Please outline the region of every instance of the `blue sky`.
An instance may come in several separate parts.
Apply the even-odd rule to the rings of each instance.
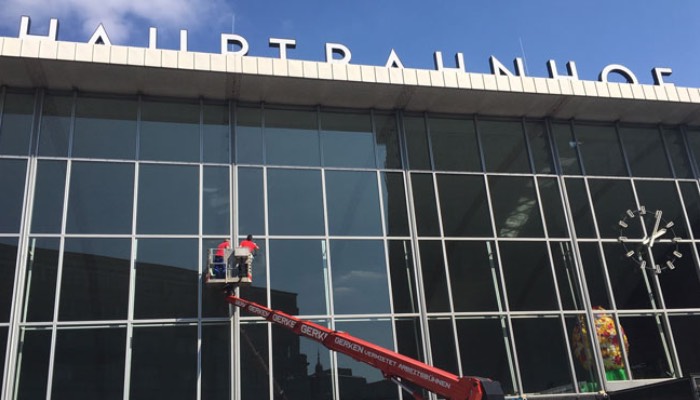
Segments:
[[[633,71],[641,83],[653,83],[650,71],[653,67],[671,67],[674,73],[665,80],[679,86],[700,87],[700,2],[696,0],[674,0],[666,2],[646,0],[587,1],[543,0],[416,1],[362,0],[349,1],[315,0],[299,2],[282,1],[202,0],[1,0],[3,12],[0,16],[0,36],[17,37],[21,14],[32,17],[32,33],[47,34],[49,17],[59,18],[59,40],[86,42],[99,23],[103,22],[113,44],[147,47],[148,43],[148,27],[158,27],[159,48],[179,48],[179,29],[188,29],[190,51],[219,52],[221,34],[233,31],[247,39],[252,56],[277,57],[279,51],[268,46],[269,37],[296,39],[298,47],[288,51],[288,58],[322,61],[325,57],[325,42],[340,43],[352,50],[352,64],[383,65],[394,48],[406,68],[434,69],[433,52],[442,51],[446,67],[453,67],[455,52],[464,53],[467,72],[489,73],[488,57],[493,55],[510,68],[514,58],[524,56],[529,76],[547,76],[546,61],[554,58],[563,74],[565,62],[576,61],[580,79],[596,80],[600,71],[608,64],[621,64]]]

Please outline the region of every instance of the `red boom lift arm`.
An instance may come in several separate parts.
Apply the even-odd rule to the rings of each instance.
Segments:
[[[349,356],[358,361],[363,362],[381,370],[385,377],[392,380],[413,395],[416,400],[424,399],[419,394],[410,390],[400,381],[404,380],[444,397],[449,400],[503,400],[504,396],[500,384],[489,379],[476,377],[459,377],[446,371],[434,367],[342,332],[331,330],[323,326],[309,321],[305,321],[287,314],[232,295],[228,295],[226,301],[251,313],[289,329],[296,334],[319,342],[330,349]]]

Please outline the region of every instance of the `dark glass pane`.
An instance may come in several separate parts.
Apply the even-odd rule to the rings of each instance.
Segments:
[[[617,238],[620,236],[626,236],[630,238],[638,238],[643,236],[641,228],[638,223],[633,223],[628,220],[629,227],[622,230],[619,222],[625,217],[627,209],[634,211],[637,209],[630,181],[626,180],[600,179],[589,179],[588,182],[596,218],[597,220],[599,233],[601,238]]]
[[[269,169],[268,174],[268,196],[269,228],[270,234],[280,235],[291,234],[304,235],[323,234],[324,230],[322,192],[320,171],[304,170],[289,170]]]
[[[59,321],[69,321],[123,319],[127,318],[130,271],[131,241],[127,239],[114,239],[85,238],[81,239],[65,239],[59,308]]]
[[[521,319],[517,318],[512,320],[514,340],[516,347],[524,393],[531,393],[555,391],[556,392],[572,392],[573,388],[566,354],[567,346],[563,336],[562,327],[558,318]]]
[[[376,163],[371,120],[369,114],[349,114],[321,112],[321,141],[324,161],[324,165],[328,167],[376,168]]]
[[[388,240],[389,252],[389,260],[391,277],[392,293],[394,312],[401,313],[413,313],[418,312],[418,303],[415,273],[415,267],[413,261],[412,249],[411,242],[406,240]]]
[[[239,227],[238,232],[241,236],[249,234],[263,234],[265,231],[264,222],[264,193],[263,170],[258,168],[238,168],[238,221]]]
[[[0,126],[0,154],[7,155],[27,155],[29,150],[29,146],[31,134],[34,105],[34,95],[29,95],[8,93],[4,98],[2,118]]]
[[[642,176],[657,177],[672,177],[665,151],[658,127],[623,127],[620,128],[620,133],[624,147],[633,176],[638,177]]]
[[[78,97],[77,104],[73,143],[73,157],[120,159],[135,159],[137,123],[136,123],[138,102],[134,100],[100,99]]]
[[[659,275],[659,279],[665,302],[666,308],[700,308],[700,277],[698,272],[698,268],[694,261],[693,252],[690,245],[685,243],[680,243],[677,250],[683,255],[680,259],[674,259],[675,270],[667,270]],[[654,252],[656,263],[663,263],[670,258],[668,253],[676,250],[676,246],[669,243],[661,243],[654,246]]]
[[[198,247],[196,239],[138,239],[137,243],[135,297],[134,317],[139,319],[158,318],[192,318],[197,317],[198,277]]]
[[[380,207],[376,173],[372,172],[344,171],[327,171],[325,175],[326,179],[326,186],[329,228],[330,235],[364,236],[380,236],[382,233]]]
[[[44,103],[42,109],[38,154],[41,156],[49,156],[64,157],[68,155],[68,149],[73,98],[65,96],[56,96],[48,95],[44,97]]]
[[[696,238],[700,238],[700,196],[698,192],[698,186],[696,182],[679,182],[683,201],[693,235]]]
[[[197,397],[197,326],[176,327],[152,327],[144,328],[138,327],[133,330],[130,387],[130,398],[192,399]]]
[[[156,102],[143,102],[141,106],[141,119],[139,153],[139,159],[144,160],[196,162],[200,160],[200,106],[196,104],[187,104]]]
[[[66,177],[66,163],[62,161],[58,161],[38,160],[37,167],[34,200],[32,216],[32,232],[49,233],[60,233],[63,215],[64,196]]]
[[[392,114],[386,115],[376,114],[374,118],[376,133],[376,144],[378,163],[378,168],[397,169],[402,168],[401,157],[398,135],[398,130],[396,122],[396,116]]]
[[[401,173],[380,173],[380,179],[381,191],[384,209],[386,232],[387,236],[409,236],[410,232],[408,224],[407,214],[406,197],[404,182],[404,175]]]
[[[500,286],[499,273],[495,258],[493,244],[488,242],[447,241],[446,246],[447,256],[454,308],[456,312],[497,311],[501,311],[502,297]]]
[[[481,166],[475,129],[473,120],[440,119],[433,118],[429,119],[430,135],[435,166],[435,170],[450,171],[481,171]]]
[[[544,232],[542,226],[542,221],[534,185],[534,180],[528,177],[490,176],[488,179],[497,233],[499,237],[544,237]]]
[[[15,276],[17,257],[17,248],[18,242],[17,238],[4,237],[0,237],[0,322],[8,322],[9,320],[13,294],[13,288]]]
[[[126,334],[126,328],[108,329],[102,329],[82,329],[58,330],[57,334],[52,393],[52,398],[116,399],[124,399],[124,377]]]
[[[674,376],[669,365],[669,361],[666,356],[668,349],[665,349],[667,341],[662,326],[661,316],[658,315],[654,317],[628,317],[620,316],[620,323],[626,335],[629,342],[628,357],[634,379],[666,378]]]
[[[420,361],[425,361],[423,349],[421,328],[418,318],[401,318],[394,321],[397,346],[397,352],[401,354]],[[417,393],[423,396],[423,398],[427,398],[428,393],[425,389],[406,381],[403,382]]]
[[[139,172],[139,179],[137,232],[147,234],[163,233],[178,234],[193,234],[198,232],[199,194],[199,167],[176,165],[159,165],[141,164]]]
[[[458,374],[458,369],[457,356],[452,319],[430,319],[428,322],[433,363],[434,366],[445,370],[454,374]]]
[[[202,372],[201,377],[201,399],[225,400],[230,398],[229,389],[231,385],[230,378],[230,355],[231,332],[228,324],[202,324],[201,357]],[[255,360],[240,362],[247,367],[240,370],[244,374],[256,366]],[[248,339],[262,338],[266,344],[267,334],[261,335],[262,331],[257,333]],[[242,380],[246,385],[255,375],[247,373]],[[241,337],[248,330],[247,325],[241,325]],[[242,343],[241,349],[247,348],[245,339]],[[267,384],[267,374],[263,374],[264,378]]]
[[[484,153],[486,171],[491,172],[501,172],[530,173],[531,170],[521,121],[493,121],[479,120],[478,125],[479,133]]]
[[[580,310],[584,309],[584,305],[582,297],[580,293],[580,281],[575,262],[573,251],[570,242],[552,242],[550,245],[558,288],[560,293],[562,306],[564,310]]]
[[[569,237],[568,228],[560,191],[559,182],[556,178],[550,178],[538,177],[537,179],[542,205],[542,209],[544,212],[548,237]]]
[[[203,167],[202,222],[202,230],[204,234],[209,234],[228,235],[230,231],[230,180],[228,167]]]
[[[71,171],[66,232],[72,233],[132,233],[134,177],[134,165],[118,163],[74,162]]]
[[[437,241],[421,241],[419,245],[420,253],[422,277],[427,308],[427,312],[449,312],[450,308],[443,255],[442,250],[441,242]]]
[[[531,149],[536,173],[548,174],[552,174],[556,173],[554,167],[554,162],[551,149],[550,141],[547,132],[546,124],[542,121],[525,122],[526,133],[529,143]]]
[[[590,238],[596,237],[595,228],[585,185],[583,179],[565,179],[565,184],[567,197],[577,237]]]
[[[683,139],[681,130],[677,128],[662,127],[662,135],[665,141],[666,146],[675,174],[676,178],[693,178],[691,163],[688,156],[688,150]]]
[[[671,181],[635,181],[634,184],[636,188],[640,205],[644,205],[648,211],[662,210],[662,219],[669,222],[674,221],[673,230],[678,237],[685,238],[689,237],[678,193],[675,182]]]
[[[574,139],[572,135],[571,126],[569,123],[551,123],[552,131],[559,157],[559,161],[563,175],[581,175],[581,170],[577,151],[578,147],[578,143]]]
[[[449,175],[445,174],[437,176],[444,233],[447,237],[462,236],[488,237],[493,236],[483,176],[457,175]],[[417,194],[423,197],[423,193],[416,193],[414,188],[414,196]],[[425,196],[426,200],[433,196]]]
[[[46,399],[47,396],[49,365],[51,346],[51,338],[52,334],[50,329],[43,330],[28,330],[22,329],[18,359],[17,372],[19,376],[16,388],[17,399]],[[2,340],[2,353],[4,356],[5,348],[5,340]]]
[[[492,379],[500,382],[505,395],[514,393],[508,360],[510,352],[507,348],[509,341],[505,319],[496,318],[480,319],[468,319],[458,318],[456,322],[457,336],[459,344],[463,376],[478,376]]]
[[[229,152],[231,147],[229,141],[229,111],[227,105],[203,105],[203,112],[202,138],[203,150],[203,162],[210,163],[218,163],[225,164],[229,163]]]
[[[389,400],[399,400],[398,389],[394,383],[384,378],[380,370],[367,364],[356,361],[350,357],[339,353],[338,360],[339,391],[341,400],[366,400],[379,398]],[[347,332],[352,335],[384,348],[393,349],[392,330],[391,322],[386,320],[378,321],[363,321],[341,322],[336,323],[336,330]]]
[[[408,157],[408,162],[410,170],[431,170],[430,158],[425,121],[422,117],[406,117],[404,120],[404,125]]]
[[[60,243],[58,238],[31,238],[29,246],[29,254],[27,262],[26,283],[25,293],[28,294],[25,305],[26,310],[25,321],[32,322],[53,320],[59,257],[59,247]]]
[[[513,311],[558,310],[556,295],[549,257],[545,244],[537,242],[500,242],[499,248],[510,308]]]
[[[266,160],[268,164],[277,165],[299,165],[316,166],[320,165],[320,155],[317,113],[312,111],[265,110],[265,129],[264,133],[265,141]]]
[[[5,360],[6,354],[6,348],[8,333],[8,328],[6,327],[0,327],[0,359]],[[4,362],[0,367],[0,373],[4,374]]]
[[[576,136],[576,145],[581,153],[584,164],[585,171],[587,175],[604,175],[627,176],[628,174],[623,159],[615,127],[612,125],[604,126],[576,124],[575,128]]]
[[[0,193],[3,193],[0,197],[0,232],[17,233],[19,231],[23,208],[26,173],[26,161],[22,160],[0,159]]]
[[[241,398],[245,400],[270,400],[269,385],[270,366],[269,365],[268,324],[262,324],[241,324],[241,332],[240,360],[241,366]],[[275,392],[279,393],[280,387],[286,380],[286,376],[282,375],[280,380],[277,373],[278,361],[276,357],[273,364],[275,380]],[[293,366],[298,368],[297,372],[306,366],[298,353],[289,358],[293,361]],[[228,370],[223,371],[218,371],[216,375],[221,376],[221,387],[231,379],[227,374]],[[215,364],[216,351],[220,353],[220,347],[211,349],[212,367],[221,369],[220,365]],[[287,350],[281,342],[275,341],[274,350]],[[224,390],[216,398],[229,399],[228,390]],[[226,343],[222,343],[224,348],[228,348],[230,341],[226,339]],[[291,400],[289,393],[286,389],[283,393]],[[302,377],[307,378],[305,372]],[[298,342],[300,337],[295,336]],[[216,358],[220,360],[220,355]],[[204,392],[202,398],[205,398]],[[222,341],[226,338],[222,337]]]
[[[332,265],[334,313],[341,314],[386,313],[390,312],[389,292],[383,241],[357,240],[331,240],[330,257]]]
[[[578,244],[583,265],[588,292],[590,297],[591,303],[594,308],[599,307],[610,308],[610,303],[608,298],[601,255],[597,243],[585,243],[579,242]]]
[[[440,236],[440,230],[433,181],[431,174],[422,174],[412,173],[411,178],[413,197],[418,235],[423,236]]]
[[[700,342],[697,335],[700,330],[700,316],[694,315],[692,316],[671,316],[670,321],[674,336],[674,339],[683,375],[687,376],[688,374],[700,371]]]
[[[570,346],[574,359],[574,368],[580,392],[598,392],[601,386],[597,379],[595,355],[589,334],[590,330],[586,322],[587,318],[582,314],[577,316],[565,316],[566,329],[569,336]]]
[[[236,108],[236,129],[235,127],[237,157],[236,162],[240,164],[263,164],[263,158],[262,113],[260,109]]]
[[[644,276],[647,272],[638,268],[637,264],[625,256],[625,249],[618,243],[604,243],[603,246],[607,267],[608,274],[618,310],[619,309],[648,309],[652,307],[649,297],[649,293],[653,290],[651,286],[651,275],[648,275],[646,281]]]
[[[267,242],[263,240],[257,240],[254,236],[254,240],[259,247],[258,251],[254,258],[252,266],[252,272],[254,281],[252,286],[246,286],[242,287],[240,293],[242,297],[261,304],[267,305],[267,278],[268,274],[267,269],[267,257],[268,251],[266,247]],[[278,299],[287,299],[288,293],[274,290],[272,290],[271,296],[273,303]],[[215,285],[212,290],[217,291],[217,287]],[[243,240],[244,236],[239,239]]]
[[[272,308],[296,315],[301,314],[327,314],[329,305],[326,304],[327,292],[325,276],[327,275],[326,254],[325,242],[318,240],[270,240],[270,284],[279,294],[272,297]]]

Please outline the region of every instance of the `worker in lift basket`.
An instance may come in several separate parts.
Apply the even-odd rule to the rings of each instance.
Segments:
[[[246,277],[251,278],[252,265],[253,259],[260,247],[253,241],[253,236],[249,234],[246,239],[240,242],[239,246],[247,248],[251,251],[250,252],[245,263],[245,268],[243,268],[244,265],[239,265],[239,277]]]
[[[214,278],[219,279],[224,279],[226,274],[225,267],[226,269],[226,262],[225,258],[226,250],[231,248],[231,241],[227,238],[218,245],[215,253],[213,265],[213,272]]]

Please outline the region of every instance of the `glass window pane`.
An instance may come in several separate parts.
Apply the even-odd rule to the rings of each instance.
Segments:
[[[658,127],[642,127],[624,126],[620,128],[620,134],[633,176],[664,177],[672,177],[661,136]]]
[[[542,226],[542,221],[534,185],[534,179],[527,177],[489,176],[488,179],[497,233],[499,237],[544,237],[544,232]]]
[[[430,340],[433,362],[434,366],[445,370],[454,374],[458,374],[458,370],[457,355],[452,320],[448,318],[442,319],[430,319],[428,322],[430,333]]]
[[[397,352],[401,354],[420,361],[425,361],[425,357],[423,351],[421,326],[418,318],[401,318],[394,321],[397,346]],[[428,392],[424,389],[410,382],[404,381],[412,390],[426,398],[428,397]]]
[[[138,102],[136,100],[104,99],[79,97],[77,101],[73,145],[73,157],[123,159],[135,159],[136,145],[136,123]]]
[[[131,233],[133,215],[134,165],[120,163],[74,162],[72,165],[66,231],[70,233]],[[159,208],[165,208],[160,203]],[[174,203],[170,201],[163,204]]]
[[[440,236],[440,229],[437,211],[436,200],[434,192],[433,180],[431,174],[424,174],[412,173],[411,178],[413,197],[418,235],[423,236]]]
[[[3,193],[0,197],[0,232],[15,233],[19,232],[21,218],[22,214],[24,198],[26,173],[26,160],[0,159],[0,193]]]
[[[50,354],[51,348],[51,338],[52,334],[50,329],[42,329],[38,330],[30,329],[22,329],[22,344],[19,349],[17,370],[19,375],[16,389],[17,399],[43,399],[47,398],[48,379]],[[3,346],[2,353],[4,356],[5,348],[5,340],[2,341]]]
[[[229,163],[229,151],[231,147],[229,141],[229,112],[228,105],[203,105],[203,112],[202,138],[203,150],[203,162],[210,163],[218,163],[225,164]]]
[[[263,164],[263,158],[262,113],[260,109],[245,108],[239,107],[236,110],[236,145],[237,157],[236,162],[240,164]]]
[[[34,96],[30,95],[9,93],[4,97],[2,118],[0,126],[0,154],[7,155],[28,155],[32,127],[34,107]]]
[[[409,236],[410,232],[408,224],[406,200],[406,193],[404,183],[404,175],[401,173],[388,173],[380,173],[380,181],[384,212],[386,231],[387,236]]]
[[[597,221],[599,233],[602,238],[618,238],[621,234],[619,222],[625,215],[626,210],[637,210],[636,204],[630,181],[626,180],[600,179],[589,179],[588,182]],[[635,223],[622,231],[625,236],[632,238],[643,237],[640,225]]]
[[[382,234],[380,207],[376,173],[372,172],[342,171],[326,171],[326,183],[329,227],[329,235],[367,236],[378,236]]]
[[[134,317],[138,319],[159,318],[197,318],[198,278],[198,244],[196,239],[137,239],[137,245]]]
[[[133,329],[130,387],[129,398],[157,398],[180,399],[192,399],[197,397],[197,326],[172,326],[170,327],[138,327]]]
[[[280,295],[272,297],[272,308],[294,315],[304,314],[308,315],[329,313],[328,306],[325,300],[328,294],[326,283],[327,270],[325,242],[320,240],[270,240],[270,284]]]
[[[73,321],[123,319],[127,318],[130,272],[131,243],[129,239],[71,238],[65,240],[59,307],[59,321]],[[154,299],[161,296],[154,293]]]
[[[536,173],[549,174],[554,174],[555,172],[550,142],[547,132],[545,121],[530,121],[525,123],[526,133],[532,153]]]
[[[141,164],[139,172],[139,178],[137,232],[147,234],[163,233],[178,234],[194,234],[198,232],[199,195],[199,167],[175,165],[159,165]]]
[[[59,329],[57,333],[52,393],[52,398],[74,398],[78,392],[80,397],[87,398],[114,399],[123,399],[126,334],[126,328],[101,329]]]
[[[404,120],[404,125],[408,157],[408,162],[410,170],[431,170],[430,158],[425,121],[422,117],[406,117]]]
[[[694,156],[695,163],[697,168],[700,169],[700,129],[694,128],[696,129],[687,129],[686,134],[688,145],[690,151]]]
[[[0,358],[4,360],[6,356],[7,341],[8,333],[8,327],[0,327]],[[0,373],[4,374],[4,362],[0,367]]]
[[[42,113],[40,129],[38,154],[41,156],[49,156],[64,157],[68,155],[68,149],[73,98],[68,96],[59,96],[45,95],[42,109]]]
[[[393,114],[386,115],[380,114],[375,114],[374,120],[376,131],[376,144],[378,163],[378,168],[395,169],[402,169],[401,156],[398,135],[398,130],[396,122],[396,116]]]
[[[592,238],[596,237],[595,227],[585,184],[583,179],[570,179],[565,179],[565,184],[568,201],[577,236],[581,238]]]
[[[401,313],[413,313],[418,312],[418,296],[416,287],[415,268],[413,261],[412,249],[411,242],[406,240],[388,240],[389,252],[389,259],[391,278],[394,312]]]
[[[435,163],[435,169],[445,171],[481,171],[481,165],[475,129],[473,120],[464,120],[429,118],[431,144]]]
[[[200,106],[196,104],[189,104],[154,102],[142,102],[139,153],[139,159],[144,160],[196,162],[200,160]]]
[[[230,385],[230,371],[228,367],[230,360],[227,354],[230,354],[231,334],[229,324],[202,324],[201,353],[201,399],[225,400],[230,399],[229,389]],[[246,335],[247,339],[258,340],[262,338],[267,343],[266,329],[264,332],[257,332],[253,335]],[[242,374],[261,363],[252,360],[241,364],[247,366],[241,370]],[[242,380],[247,386],[248,381],[255,374],[245,374]],[[247,325],[241,325],[241,336],[244,332],[248,333]],[[241,347],[241,352],[248,348],[247,341]],[[267,360],[266,354],[262,354],[264,360]],[[267,375],[263,373],[267,382]],[[221,292],[218,299],[221,300]]]
[[[456,312],[497,311],[502,311],[502,296],[500,288],[499,272],[495,259],[493,243],[477,241],[446,241],[446,249],[454,307]]]
[[[388,285],[384,246],[382,241],[358,240],[332,240],[330,250],[333,284],[334,312],[340,314],[389,313],[390,309]]]
[[[700,195],[698,192],[698,186],[696,182],[679,182],[683,201],[687,215],[689,219],[690,225],[694,238],[700,239]]]
[[[259,235],[265,233],[264,220],[264,194],[263,169],[257,168],[238,168],[238,196],[239,200],[238,207],[238,222],[239,226],[238,233],[242,236],[249,234]]]
[[[228,235],[230,231],[230,186],[229,167],[203,167],[202,222],[202,229],[204,234]]]
[[[449,312],[450,308],[444,261],[443,256],[441,242],[424,240],[419,242],[422,278],[426,304],[428,312]]]
[[[693,178],[691,163],[688,156],[688,149],[684,142],[681,130],[678,128],[662,127],[661,130],[674,171],[677,178]]]
[[[569,335],[570,344],[574,359],[574,367],[580,392],[596,392],[600,391],[600,384],[597,377],[595,355],[591,343],[591,339],[589,335],[590,330],[587,324],[587,318],[583,315],[571,316],[565,316],[566,329]]]
[[[556,178],[552,178],[538,177],[537,180],[542,207],[544,213],[548,237],[569,237],[566,217],[564,213],[564,209],[560,191],[559,182]]]
[[[304,170],[292,170],[270,169],[268,173],[269,230],[272,235],[287,235],[292,234],[303,235],[324,234],[324,229],[322,192],[320,171]]]
[[[9,320],[13,296],[13,288],[15,276],[17,256],[17,250],[18,242],[17,238],[4,237],[0,237],[0,322],[8,322]]]
[[[628,317],[620,316],[620,323],[626,335],[629,342],[628,357],[634,379],[668,378],[674,376],[666,356],[668,349],[664,348],[668,342],[664,337],[665,333],[662,327],[661,316],[658,315],[654,317]]]
[[[487,237],[493,236],[486,192],[483,177],[479,176],[442,174],[437,176],[444,235],[450,237],[462,237],[466,236]],[[426,192],[418,192],[419,196],[423,197]],[[425,196],[427,201],[431,196]],[[414,195],[416,194],[414,187]]]
[[[242,297],[260,304],[267,305],[267,278],[268,274],[267,269],[268,262],[267,261],[268,254],[267,243],[265,240],[258,240],[255,236],[253,239],[259,247],[259,249],[254,259],[252,267],[252,272],[254,281],[252,285],[242,287],[240,293]],[[278,298],[287,299],[288,293],[271,290],[271,296],[274,302]],[[220,303],[220,293],[219,291],[217,302]],[[213,286],[214,293],[217,291],[217,287]],[[244,237],[238,238],[242,241]]]
[[[606,259],[608,274],[618,310],[619,309],[648,309],[653,307],[648,296],[653,291],[649,274],[645,280],[646,271],[640,270],[636,263],[626,257],[624,248],[618,243],[603,243],[603,246]]]
[[[556,310],[558,307],[550,262],[545,243],[533,242],[499,242],[499,248],[510,308],[513,311]]]
[[[66,162],[60,161],[38,160],[37,167],[34,200],[32,216],[32,232],[47,233],[57,233],[61,232],[61,228],[63,216],[64,197],[66,177]]]
[[[666,308],[700,308],[700,277],[698,273],[698,268],[694,261],[693,252],[690,244],[684,243],[679,244],[677,250],[682,254],[681,258],[670,257],[669,252],[676,251],[676,246],[669,243],[660,243],[654,245],[654,252],[656,263],[662,263],[669,258],[674,259],[675,270],[666,270],[663,274],[658,275],[665,302]]]
[[[640,205],[644,205],[647,210],[661,210],[664,221],[670,221],[674,222],[673,229],[676,235],[682,238],[688,238],[689,234],[686,227],[686,224],[675,182],[671,181],[642,181],[636,180],[634,183],[639,200]]]
[[[523,391],[527,393],[548,392],[572,392],[573,388],[567,360],[567,346],[563,336],[562,328],[559,318],[516,318],[512,320],[514,335],[523,387]]]
[[[576,138],[576,145],[581,153],[585,169],[587,175],[626,176],[628,175],[623,159],[615,127],[611,125],[607,126],[589,125],[578,124],[575,126]]]
[[[499,172],[530,173],[531,171],[521,121],[495,121],[479,120],[478,125],[479,133],[484,153],[486,171],[491,172]]]
[[[571,127],[570,123],[551,123],[552,131],[559,157],[559,161],[563,175],[581,175],[581,170],[577,151],[578,147],[578,143],[573,139]]]
[[[265,141],[266,159],[268,164],[277,165],[297,165],[316,166],[320,165],[320,151],[317,113],[312,111],[270,110],[265,110],[265,129],[264,133]]]
[[[670,322],[674,335],[674,339],[683,375],[687,376],[688,374],[700,371],[700,342],[697,338],[697,333],[700,332],[700,316],[695,315],[691,316],[670,316]]]
[[[46,321],[53,321],[59,256],[59,248],[60,242],[58,238],[30,238],[29,253],[26,266],[27,270],[26,275],[26,284],[25,293],[28,294],[25,305],[26,310],[25,321],[31,322]]]
[[[585,243],[579,242],[578,244],[586,280],[587,288],[591,301],[592,306],[595,308],[599,307],[606,308],[610,308],[610,303],[608,298],[601,255],[597,243]]]
[[[562,306],[564,310],[583,310],[585,306],[579,290],[580,281],[574,259],[574,255],[570,242],[551,242],[550,247],[552,254],[553,264],[555,268],[555,274],[561,298]]]
[[[268,332],[268,323],[248,324],[241,324],[241,331],[242,344],[240,348],[241,370],[241,400],[270,400],[269,385],[269,376],[270,372],[268,362],[269,357]],[[312,368],[306,366],[311,362],[311,354],[309,354],[308,363],[303,362],[302,354],[288,352],[287,365],[293,368],[293,376],[295,377],[301,373],[302,378],[309,378],[307,371]],[[279,385],[285,385],[291,374],[277,374],[280,360],[273,355],[273,375],[276,383],[275,392],[282,390],[289,400],[297,397],[290,396],[292,389],[288,386],[281,389]],[[289,350],[281,341],[275,340],[273,350],[279,352]],[[223,369],[223,374],[219,373],[226,383],[230,382],[229,369]],[[228,390],[224,390],[216,398],[229,399]],[[222,369],[219,365],[214,365],[212,359],[212,367]],[[214,351],[220,351],[212,348],[212,357],[215,357]],[[290,333],[288,334],[295,336],[298,344],[300,338]],[[231,340],[226,340],[227,348]]]
[[[321,112],[321,141],[325,166],[338,167],[375,168],[376,164],[372,126],[369,114],[352,114]]]

